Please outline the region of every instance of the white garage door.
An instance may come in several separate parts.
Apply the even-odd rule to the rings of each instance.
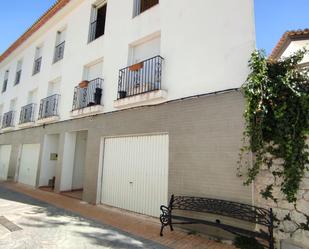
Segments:
[[[162,204],[166,205],[168,196],[168,135],[152,135],[150,136],[139,136],[112,138],[105,139],[104,151],[103,170],[101,198],[102,203],[120,208],[157,217],[161,214],[159,209]]]
[[[34,186],[36,185],[36,180],[37,172],[39,157],[40,149],[40,145],[38,144],[24,144],[22,147],[22,151],[20,161],[20,165],[18,181],[19,182],[27,185]]]
[[[0,148],[0,180],[7,180],[9,164],[10,157],[11,151],[11,145],[1,145]]]

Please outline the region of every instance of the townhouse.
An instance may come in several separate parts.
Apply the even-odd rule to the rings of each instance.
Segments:
[[[236,176],[237,159],[242,142],[244,99],[238,89],[245,81],[249,71],[247,64],[255,45],[253,0],[218,0],[214,1],[196,0],[192,1],[176,0],[59,0],[10,47],[0,56],[0,113],[2,122],[0,140],[0,177],[34,187],[54,187],[55,192],[82,190],[82,200],[95,204],[104,204],[152,216],[159,216],[159,205],[167,203],[170,194],[176,194],[213,197],[249,203],[253,203],[253,192],[251,187],[243,186],[242,180]]]

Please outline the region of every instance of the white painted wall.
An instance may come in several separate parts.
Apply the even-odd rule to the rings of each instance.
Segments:
[[[304,49],[304,48],[308,50],[309,50],[309,39],[305,40],[292,41],[286,49],[282,55],[282,57],[287,57],[293,54],[299,50]],[[302,62],[300,63],[308,63],[309,61],[309,53],[307,53],[304,58]]]
[[[56,176],[56,172],[57,160],[51,160],[50,156],[52,152],[58,154],[59,152],[59,134],[54,134],[52,135],[45,135],[43,146],[40,175],[39,186],[48,186],[48,184],[49,180]]]
[[[40,149],[40,144],[23,144],[22,147],[21,157],[20,160],[18,182],[31,186],[35,187],[36,183],[37,172],[39,159]]]
[[[72,182],[72,189],[74,190],[83,188],[84,177],[85,167],[85,161],[87,142],[87,135],[88,135],[87,131],[79,131],[81,132],[77,132],[76,141],[75,151],[74,162],[74,166]]]
[[[0,180],[7,180],[9,165],[10,158],[11,152],[11,145],[1,145],[0,148]]]
[[[72,184],[74,165],[75,148],[76,142],[76,132],[72,132],[70,133],[66,133],[65,136],[64,143],[63,158],[61,170],[61,174],[60,191],[67,191],[72,190]]]
[[[47,97],[48,83],[61,77],[60,91],[61,95],[60,112],[61,120],[69,119],[72,106],[74,88],[83,78],[83,67],[103,57],[104,63],[103,73],[104,77],[103,97],[104,112],[114,111],[113,101],[117,98],[117,90],[119,69],[128,66],[131,45],[160,33],[160,46],[161,56],[165,58],[162,87],[168,91],[168,100],[241,86],[245,80],[249,71],[247,65],[250,55],[255,46],[255,38],[253,4],[253,0],[196,0],[192,1],[182,0],[160,0],[160,4],[133,18],[133,0],[108,0],[105,35],[88,44],[89,25],[92,5],[96,0],[73,0],[4,61],[0,63],[0,87],[3,82],[5,70],[10,70],[8,89],[4,94],[0,94],[0,105],[4,103],[4,113],[9,110],[9,101],[14,98],[18,98],[16,115],[19,116],[20,108],[26,104],[27,100],[24,96],[33,89],[38,89],[38,100]],[[65,50],[63,60],[52,64],[57,31],[65,28]],[[41,72],[32,77],[33,64],[37,45],[42,47],[42,61]],[[21,83],[13,87],[17,63],[19,59],[23,60]]]

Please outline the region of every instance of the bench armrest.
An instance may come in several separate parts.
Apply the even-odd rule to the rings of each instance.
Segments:
[[[161,212],[160,219],[161,223],[165,225],[169,225],[170,224],[171,216],[171,209],[168,207],[163,205],[162,204],[160,208]]]

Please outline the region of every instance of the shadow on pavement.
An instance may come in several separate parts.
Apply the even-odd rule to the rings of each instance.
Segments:
[[[121,249],[130,248],[135,249],[146,248],[160,249],[167,248],[152,241],[146,240],[130,234],[108,225],[102,224],[90,219],[81,216],[75,213],[62,209],[56,207],[47,203],[40,201],[23,194],[13,191],[2,186],[0,186],[0,199],[19,203],[23,205],[29,205],[31,207],[18,214],[23,219],[17,224],[26,229],[46,229],[52,232],[52,229],[61,230],[73,237],[79,238],[81,237],[90,244],[104,247]]]

